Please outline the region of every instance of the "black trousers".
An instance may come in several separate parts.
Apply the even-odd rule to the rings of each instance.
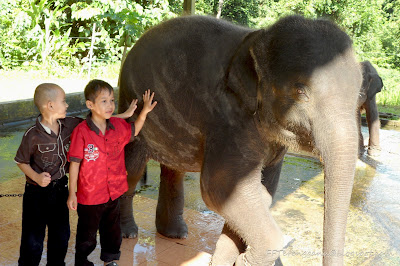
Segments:
[[[97,243],[96,238],[98,229],[100,234],[101,254],[100,259],[105,262],[110,262],[114,260],[119,260],[120,256],[120,248],[122,241],[122,236],[120,224],[120,205],[119,198],[113,201],[110,199],[106,204],[92,205],[86,205],[78,204],[77,210],[78,216],[78,221],[76,239],[76,245],[75,264],[76,266],[87,265],[93,265],[93,263],[89,262],[87,258],[95,248]]]
[[[18,262],[19,265],[39,265],[42,256],[44,237],[45,239],[46,225],[48,228],[47,257],[47,265],[65,265],[64,261],[68,247],[68,243],[70,235],[69,216],[69,211],[66,203],[68,198],[68,178],[65,176],[55,181],[51,182],[47,187],[43,187],[26,183],[25,188],[25,192],[23,197],[22,226],[22,230],[20,250],[20,256]]]

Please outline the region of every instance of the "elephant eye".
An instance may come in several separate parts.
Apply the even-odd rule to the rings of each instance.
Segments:
[[[306,90],[307,86],[301,83],[295,83],[294,86],[296,93],[298,96],[299,97],[305,100],[306,101],[310,100],[309,99],[308,94],[307,96]]]

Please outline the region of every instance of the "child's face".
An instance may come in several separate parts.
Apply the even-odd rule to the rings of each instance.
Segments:
[[[61,89],[59,89],[57,93],[57,95],[54,100],[50,101],[51,107],[52,107],[52,111],[54,115],[57,119],[65,118],[68,105],[66,102],[65,92]]]
[[[107,89],[103,89],[97,96],[94,103],[90,101],[88,101],[89,103],[87,104],[92,113],[92,116],[95,116],[96,118],[105,119],[109,119],[112,115],[115,109],[114,95],[112,91],[111,94]]]

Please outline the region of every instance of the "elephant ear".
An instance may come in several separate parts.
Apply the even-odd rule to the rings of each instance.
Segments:
[[[248,34],[244,39],[233,56],[227,71],[226,80],[227,89],[231,91],[238,100],[240,104],[243,104],[245,108],[249,113],[254,114],[261,108],[261,103],[262,95],[259,86],[259,82],[261,78],[257,70],[257,62],[253,50],[254,44],[259,34],[259,30]]]
[[[383,86],[383,83],[381,78],[378,74],[376,70],[369,61],[364,61],[363,63],[362,61],[363,73],[363,77],[364,81],[363,82],[363,86],[366,91],[367,97],[368,99],[372,99],[375,95],[376,93],[380,92]]]
[[[383,83],[381,77],[377,74],[369,74],[369,78],[368,76],[370,82],[369,84],[369,88],[367,92],[367,97],[368,99],[372,99],[375,95],[376,93],[380,92],[383,86]]]

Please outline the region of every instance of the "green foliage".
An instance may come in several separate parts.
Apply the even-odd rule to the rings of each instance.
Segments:
[[[400,120],[398,117],[400,116],[400,106],[394,106],[384,105],[378,104],[378,111],[381,113],[388,113],[396,115],[391,118],[388,119],[392,120]]]
[[[196,3],[195,7],[196,11],[196,14],[203,15],[208,15],[215,16],[217,13],[218,4],[218,0],[197,0]]]
[[[257,0],[224,0],[221,12],[221,18],[232,22],[236,24],[252,27],[256,25],[252,22],[259,14],[260,7],[263,1]],[[197,0],[196,3],[196,13],[198,14],[215,16],[218,12],[219,0]]]
[[[13,59],[20,59],[24,55],[28,53],[30,48],[35,45],[25,41],[26,38],[24,32],[29,28],[31,23],[28,15],[22,12],[21,13],[21,8],[26,8],[29,3],[21,3],[21,1],[7,0],[0,2],[0,43],[1,47],[0,52],[0,66],[3,67],[16,66],[22,63],[18,61],[10,61]]]
[[[257,0],[250,0],[246,1],[238,0],[232,0],[228,1],[225,1],[222,10],[221,17],[238,24],[248,26],[254,26],[251,20],[251,18],[257,17],[259,10],[259,4]]]
[[[0,58],[2,67],[11,67],[21,65],[37,65],[38,60],[46,66],[50,60],[52,64],[60,59],[65,60],[70,58],[72,54],[70,50],[70,41],[69,36],[71,29],[63,22],[62,18],[67,7],[61,7],[57,2],[53,1],[41,0],[37,5],[33,0],[32,2],[20,0],[11,5],[13,1],[9,1],[4,12],[1,17],[3,27],[0,28],[0,35],[4,38],[2,48],[0,52]],[[51,6],[56,3],[56,7]]]
[[[178,15],[183,13],[183,0],[168,0],[169,6],[170,11],[173,13]],[[196,5],[197,7],[197,2],[199,1],[196,1]]]
[[[134,43],[145,30],[163,20],[176,16],[169,9],[169,2],[165,0],[143,1],[117,0],[91,0],[83,1],[61,0],[6,0],[0,4],[0,40],[2,44],[0,55],[0,66],[7,69],[23,65],[49,67],[47,66],[66,65],[75,67],[88,61],[92,34],[96,36],[93,59],[97,61],[117,61],[121,59],[122,51],[121,46],[131,47]]]
[[[376,95],[376,99],[378,104],[389,106],[400,106],[400,71],[398,70],[382,68],[378,68],[377,70],[382,79],[384,84],[384,88],[381,92]]]

